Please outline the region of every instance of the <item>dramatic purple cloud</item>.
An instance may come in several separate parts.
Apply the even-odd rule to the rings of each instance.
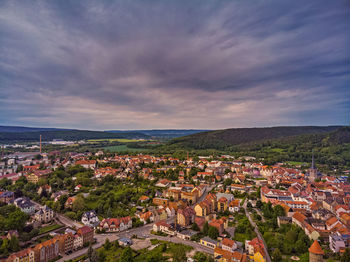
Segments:
[[[4,125],[19,125],[98,129],[189,128],[215,128],[287,125],[317,125],[350,124],[350,4],[347,0],[277,1],[250,2],[246,1],[36,1],[18,1],[0,1],[0,123]]]

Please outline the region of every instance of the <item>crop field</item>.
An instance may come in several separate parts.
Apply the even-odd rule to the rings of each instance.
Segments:
[[[118,138],[115,138],[111,139],[92,139],[87,141],[90,142],[119,142],[123,143],[138,142],[143,140],[131,139],[126,139]]]
[[[130,148],[125,145],[118,145],[116,146],[110,146],[102,148],[105,150],[109,150],[111,152],[123,152],[127,151],[140,152],[145,151],[148,149],[138,148]]]

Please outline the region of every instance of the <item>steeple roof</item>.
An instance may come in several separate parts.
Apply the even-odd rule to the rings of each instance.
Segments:
[[[312,254],[324,255],[324,252],[321,247],[317,240],[315,240],[309,249],[309,252],[314,253]]]

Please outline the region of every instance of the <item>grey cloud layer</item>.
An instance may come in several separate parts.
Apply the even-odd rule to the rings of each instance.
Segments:
[[[37,1],[29,3],[22,1],[5,1],[0,3],[0,122],[7,124],[42,125],[101,129],[124,128],[223,128],[227,127],[305,124],[350,124],[350,53],[347,48],[350,44],[350,6],[347,1],[266,1],[259,3],[243,1]]]

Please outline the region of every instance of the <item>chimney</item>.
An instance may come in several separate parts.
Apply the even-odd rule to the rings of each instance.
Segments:
[[[40,135],[40,155],[42,152],[42,135]]]

